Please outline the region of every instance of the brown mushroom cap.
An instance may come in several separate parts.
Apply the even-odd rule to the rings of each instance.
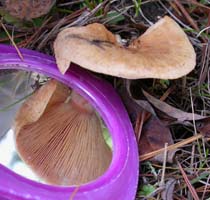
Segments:
[[[94,23],[83,27],[75,27],[66,29],[59,33],[54,43],[54,48],[56,61],[61,72],[65,73],[69,67],[70,63],[73,62],[83,67],[96,72],[131,79],[148,78],[174,79],[185,75],[191,71],[195,66],[196,55],[193,48],[186,35],[176,22],[169,17],[165,16],[149,28],[145,33],[135,40],[127,47],[121,46],[117,41],[114,35],[110,32],[101,24]]]

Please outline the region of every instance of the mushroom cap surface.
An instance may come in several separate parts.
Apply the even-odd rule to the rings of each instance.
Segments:
[[[175,21],[169,17],[165,16],[152,26],[142,35],[138,38],[132,41],[128,47],[125,47],[118,43],[116,37],[101,24],[96,23],[81,27],[73,27],[65,29],[59,33],[54,43],[54,50],[57,64],[61,73],[65,73],[70,66],[71,61],[72,62],[92,71],[114,76],[131,79],[148,78],[175,79],[184,76],[194,69],[196,62],[196,56],[193,48],[185,33]]]

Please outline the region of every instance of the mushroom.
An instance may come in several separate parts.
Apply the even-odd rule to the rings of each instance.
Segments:
[[[88,25],[84,27],[73,27],[65,29],[59,33],[54,43],[54,48],[57,65],[62,73],[65,73],[69,67],[71,62],[74,62],[84,68],[101,73],[130,79],[147,78],[175,79],[187,74],[195,67],[196,56],[193,48],[186,35],[176,22],[169,17],[165,16],[152,26],[142,35],[138,38],[132,41],[128,47],[125,47],[118,43],[116,37],[101,24],[96,23]]]
[[[102,130],[101,121],[94,109],[84,98],[74,91],[70,92],[68,88],[62,84],[54,80],[50,80],[25,101],[17,114],[14,126],[16,145],[17,150],[20,156],[42,180],[44,180],[48,183],[62,185],[80,185],[96,179],[98,177],[102,175],[108,168],[111,162],[112,154],[103,137]]]

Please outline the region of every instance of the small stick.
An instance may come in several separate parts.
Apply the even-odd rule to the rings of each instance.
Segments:
[[[173,85],[172,87],[169,87],[166,91],[161,97],[160,99],[161,101],[165,101],[170,94],[171,94],[174,89]]]
[[[194,131],[194,135],[197,135],[197,131],[195,122],[194,111],[194,107],[192,95],[192,91],[190,87],[190,97],[191,105],[193,116],[193,123]],[[192,146],[192,150],[191,155],[192,153],[191,160],[191,169],[193,166],[194,161],[195,149],[195,145]]]
[[[200,3],[195,0],[186,0],[186,2],[190,2],[190,3],[199,7],[204,8],[210,11],[210,7],[207,6]]]
[[[32,42],[36,37],[37,36],[40,34],[41,34],[41,32],[44,26],[46,26],[49,21],[50,21],[52,17],[49,17],[38,29],[36,32],[27,39],[23,41],[22,40],[19,44],[19,46],[24,47],[25,47],[31,43],[29,42]]]
[[[200,31],[197,24],[192,18],[180,2],[179,0],[174,0],[175,3],[180,10],[187,20],[195,30],[199,32]]]
[[[78,188],[77,186],[71,195],[69,200],[73,200],[76,194],[78,193],[80,186],[78,186]]]
[[[15,43],[12,37],[11,36],[2,22],[0,22],[2,27],[9,38],[16,50],[19,56],[22,61],[24,60],[23,56]]]
[[[26,36],[26,33],[21,33],[16,35],[12,38],[20,38]],[[1,37],[0,42],[5,42],[11,39],[7,37],[4,38],[2,38]]]
[[[185,145],[193,142],[203,137],[204,136],[200,133],[198,134],[193,136],[180,142],[173,144],[167,147],[167,151],[174,150]],[[160,148],[162,149],[156,150],[155,151],[142,155],[139,157],[140,161],[143,161],[153,157],[164,152],[165,150],[165,148]]]
[[[199,198],[195,189],[190,182],[187,176],[180,163],[177,161],[177,163],[181,172],[182,175],[187,186],[190,191],[191,195],[193,196],[194,200],[199,200]]]
[[[162,171],[161,180],[159,185],[161,186],[159,187],[163,187],[165,183],[165,172],[166,168],[167,156],[167,151],[168,143],[165,143],[164,152],[163,162]]]
[[[209,185],[208,184],[210,179],[210,175],[209,175],[206,183],[204,187],[203,194],[201,200],[204,200],[207,190],[207,189]]]

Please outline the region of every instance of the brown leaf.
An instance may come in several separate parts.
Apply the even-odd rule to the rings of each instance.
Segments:
[[[166,182],[165,188],[161,194],[162,200],[171,200],[175,199],[173,198],[175,183],[176,185],[176,180],[172,178],[170,179]]]
[[[147,101],[143,100],[138,100],[133,97],[131,92],[130,90],[131,80],[125,79],[127,80],[123,80],[123,84],[121,86],[118,90],[118,92],[121,97],[130,117],[132,123],[135,128],[135,133],[137,141],[138,143],[139,139],[140,139],[142,126],[146,120],[150,117],[151,113],[154,115],[156,115],[153,108],[152,107]]]
[[[182,122],[188,120],[199,120],[207,118],[205,117],[207,116],[202,116],[197,114],[189,113],[183,111],[179,109],[175,108],[168,104],[152,96],[148,93],[146,91],[142,90],[145,96],[151,104],[161,111],[168,115],[168,116],[172,117],[176,119],[180,122]]]
[[[169,128],[164,125],[159,119],[153,116],[149,119],[149,120],[143,127],[141,137],[139,144],[139,148],[140,156],[159,149],[163,148],[165,145],[165,143],[169,143],[167,144],[170,145],[174,143]],[[175,154],[176,151],[174,149],[173,151],[169,151],[167,157],[167,162],[173,163],[173,158]],[[156,156],[151,159],[159,162],[163,162],[163,154],[160,154]]]
[[[210,139],[210,118],[206,118],[208,119],[205,119],[200,122],[198,122],[199,126],[197,128],[198,131],[201,132],[202,135],[206,137],[209,137]]]
[[[31,0],[20,0],[22,1],[16,0],[1,0],[5,10],[9,12],[10,14],[11,15],[20,19],[24,19],[28,20],[39,17],[45,14],[47,14],[56,1],[57,0],[35,0],[37,1]]]
[[[137,100],[131,96],[130,91],[127,90],[125,86],[121,86],[121,87],[118,91],[119,95],[120,95],[127,110],[132,122],[135,122],[137,118],[138,114],[143,112],[143,110],[148,110],[154,114],[154,111],[152,107],[147,101],[141,100]]]

